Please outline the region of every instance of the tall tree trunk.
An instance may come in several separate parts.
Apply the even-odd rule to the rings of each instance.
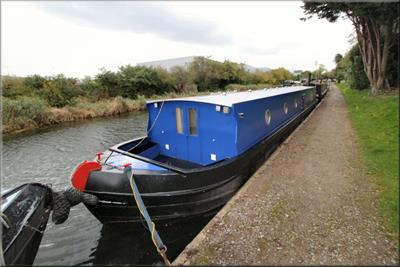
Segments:
[[[356,31],[358,43],[364,65],[364,70],[371,85],[372,94],[376,94],[383,90],[388,88],[389,84],[387,83],[386,74],[388,62],[389,50],[392,44],[392,28],[393,22],[389,21],[386,25],[379,25],[369,18],[361,17],[351,17],[354,26]]]

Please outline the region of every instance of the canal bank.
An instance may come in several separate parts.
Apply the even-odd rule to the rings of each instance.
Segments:
[[[321,105],[309,117],[252,177],[186,248],[174,262],[175,265],[236,265],[341,264],[361,265],[382,264],[398,264],[398,245],[383,226],[377,210],[377,199],[378,193],[361,162],[355,133],[350,123],[344,99],[337,88],[333,87]]]

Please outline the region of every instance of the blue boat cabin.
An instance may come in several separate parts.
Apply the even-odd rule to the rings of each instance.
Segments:
[[[161,155],[167,157],[190,162],[204,166],[212,164],[225,159],[236,157],[270,135],[315,102],[315,87],[296,86],[232,93],[226,93],[203,96],[150,101],[146,102],[149,118],[147,131],[149,141],[157,144],[140,155],[152,159]]]

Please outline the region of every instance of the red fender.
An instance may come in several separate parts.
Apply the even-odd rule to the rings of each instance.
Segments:
[[[97,162],[91,161],[83,161],[76,169],[71,178],[72,185],[77,189],[83,192],[86,186],[89,175],[91,171],[96,171],[101,169],[101,165]]]

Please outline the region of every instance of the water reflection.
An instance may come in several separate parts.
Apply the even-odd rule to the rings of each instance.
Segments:
[[[93,254],[94,258],[92,264],[95,265],[130,265],[134,264],[157,265],[164,265],[163,260],[158,254],[151,240],[149,231],[144,226],[133,228],[126,224],[111,224],[102,226],[100,239],[97,248]],[[208,222],[212,216],[206,216],[190,220],[172,224],[164,225],[157,225],[157,229],[163,241],[168,248],[167,255],[171,261],[176,258],[185,247]]]

